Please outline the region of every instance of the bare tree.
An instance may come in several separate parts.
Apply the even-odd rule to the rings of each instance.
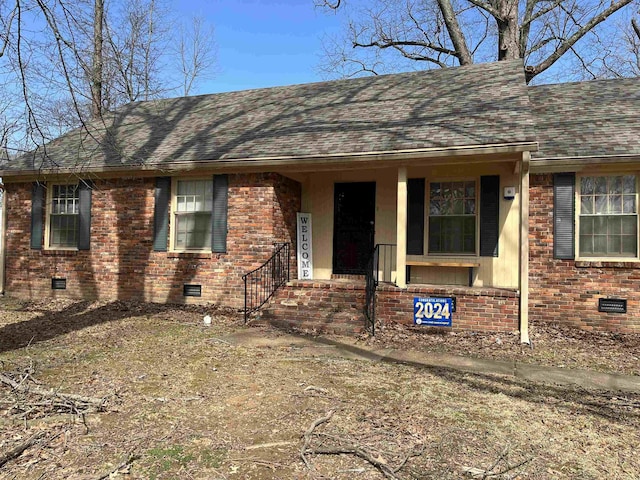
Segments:
[[[639,0],[375,0],[360,8],[342,5],[340,1],[317,0],[316,4],[326,9],[339,10],[348,17],[345,36],[327,41],[325,45],[326,53],[323,67],[326,72],[346,76],[357,75],[364,71],[380,73],[407,67],[415,61],[422,62],[419,68],[444,67],[477,62],[523,58],[525,62],[527,82],[547,71],[561,60],[567,65],[569,57],[589,76],[612,75],[612,66],[603,69],[611,52],[600,44],[609,42],[614,37],[623,42],[616,28],[606,29],[605,20],[610,22]],[[591,42],[584,41],[586,37],[593,37]]]
[[[127,102],[157,98],[181,92],[186,83],[192,86],[198,77],[204,75],[213,64],[208,49],[212,36],[190,35],[198,44],[183,47],[191,50],[195,65],[189,73],[189,80],[182,80],[183,70],[174,66],[183,60],[173,47],[174,39],[167,33],[178,21],[159,3],[164,0],[111,0],[14,0],[14,2],[0,2],[0,81],[5,84],[12,97],[22,99],[4,113],[17,127],[9,137],[7,144],[17,143],[17,136],[30,139],[30,148],[43,144],[71,128],[84,125],[92,119]],[[201,21],[200,26],[205,33],[205,24]]]
[[[189,95],[193,88],[196,81],[207,77],[214,73],[213,68],[216,62],[216,45],[214,39],[214,32],[212,27],[206,25],[202,17],[195,17],[191,18],[191,24],[182,27],[180,34],[178,52],[183,83],[182,94]]]

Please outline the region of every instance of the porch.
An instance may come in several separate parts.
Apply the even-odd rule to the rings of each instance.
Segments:
[[[367,320],[365,314],[366,296],[366,283],[364,279],[332,279],[328,280],[294,280],[277,290],[269,302],[252,322],[265,322],[284,328],[323,333],[331,333],[348,335],[366,332]],[[414,297],[445,297],[454,299],[455,311],[451,313],[452,331],[474,330],[479,331],[513,332],[518,330],[518,312],[519,294],[514,290],[508,289],[446,285],[411,284],[406,288],[400,288],[388,282],[380,282],[374,294],[375,328],[391,323],[413,325],[414,313]]]

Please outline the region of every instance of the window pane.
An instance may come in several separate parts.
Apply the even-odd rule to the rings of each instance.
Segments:
[[[583,177],[581,183],[581,195],[593,195],[594,191],[594,178],[592,177]]]
[[[605,255],[607,254],[607,235],[594,235],[593,240],[593,248],[594,254],[598,254]]]
[[[429,229],[429,251],[433,253],[475,253],[476,233],[476,186],[474,181],[467,181],[463,182],[438,182],[430,184]]]
[[[581,198],[581,213],[584,214],[590,214],[594,213],[593,210],[593,200],[594,200],[592,196],[585,196]]]
[[[593,255],[593,235],[580,235],[580,255],[583,256]]]
[[[607,177],[595,177],[594,180],[594,193],[599,194],[604,194],[608,193],[607,184]]]
[[[583,217],[585,218],[581,218],[580,225],[580,234],[583,235],[592,235],[594,232],[594,218],[592,217]]]
[[[624,195],[623,198],[623,213],[636,213],[636,198],[635,194],[633,195]]]
[[[626,193],[636,193],[636,177],[632,175],[628,175],[623,177],[623,192]]]
[[[626,235],[622,237],[622,253],[626,256],[637,256],[637,240],[635,235]]]
[[[52,214],[50,221],[50,246],[57,247],[73,247],[77,246],[77,215],[69,215],[65,214],[57,215]]]
[[[471,200],[467,199],[468,200],[465,200],[464,210],[464,214],[469,215],[474,215],[475,213],[475,200]]]
[[[637,243],[638,227],[636,189],[637,178],[633,175],[617,176],[587,177],[581,178],[580,201],[580,255],[595,256],[637,256]]]
[[[475,182],[466,182],[465,185],[465,197],[471,198],[475,198]]]
[[[626,235],[635,235],[637,231],[637,216],[623,216],[622,219],[622,233]]]
[[[211,247],[211,217],[210,213],[183,213],[176,216],[176,226],[175,247],[183,249],[205,249]]]
[[[610,177],[609,193],[614,194],[620,194],[622,193],[623,185],[623,177],[618,176],[616,177]]]
[[[619,214],[622,213],[622,196],[620,195],[611,195],[609,198],[609,213]]]
[[[51,202],[51,206],[49,214],[49,245],[52,247],[77,247],[78,224],[79,190],[77,185],[53,185]]]
[[[178,182],[177,190],[176,207],[178,212],[200,212],[211,211],[212,201],[212,182],[209,180],[183,180]]]
[[[607,233],[610,235],[619,235],[621,232],[621,218],[619,217],[608,217]],[[602,233],[604,232],[600,232],[598,233]]]
[[[621,254],[621,239],[620,235],[612,235],[608,237],[608,245],[607,252],[610,254]]]
[[[436,199],[432,199],[430,203],[430,215],[441,215],[442,213],[441,204],[440,200]]]

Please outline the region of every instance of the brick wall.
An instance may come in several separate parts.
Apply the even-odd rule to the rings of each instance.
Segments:
[[[300,210],[301,189],[298,183],[276,174],[241,174],[229,176],[229,199],[227,253],[221,254],[172,253],[152,251],[155,178],[133,178],[106,180],[96,180],[92,198],[91,249],[87,251],[30,250],[31,183],[6,185],[7,204],[6,269],[5,291],[8,295],[26,298],[38,298],[58,295],[90,299],[133,299],[158,302],[212,302],[240,308],[244,299],[241,275],[263,263],[272,254],[274,242],[290,242],[292,246],[293,267],[295,268],[295,213]],[[202,297],[182,297],[184,283],[202,284]],[[51,290],[51,277],[67,278],[67,290]]]
[[[452,317],[452,330],[457,331],[465,330],[480,331],[513,332],[519,329],[519,295],[514,291],[503,289],[486,289],[427,286],[409,286],[405,291],[392,286],[380,285],[377,292],[377,299],[376,318],[382,323],[393,322],[404,324],[413,324],[413,297],[456,297],[456,310]]]
[[[640,303],[637,298],[640,285],[640,264],[619,262],[578,262],[571,260],[559,260],[553,258],[553,174],[532,175],[530,179],[530,212],[529,317],[531,322],[554,322],[572,325],[591,330],[626,332],[640,332]],[[627,298],[627,314],[619,314],[598,312],[598,299],[608,297]]]

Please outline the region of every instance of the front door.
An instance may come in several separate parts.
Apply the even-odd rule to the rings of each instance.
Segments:
[[[336,183],[334,193],[334,227],[333,250],[333,274],[364,274],[368,260],[373,253],[374,243],[375,205],[375,192],[376,186],[375,182],[359,182],[355,183]]]

